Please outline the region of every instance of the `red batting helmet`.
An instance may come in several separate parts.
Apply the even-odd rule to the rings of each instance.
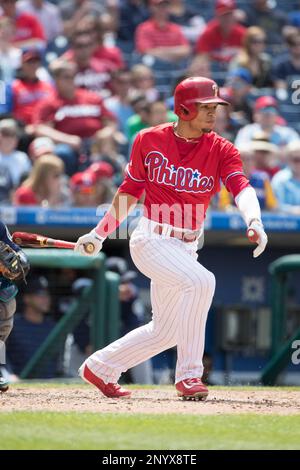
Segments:
[[[192,77],[184,80],[178,84],[175,90],[174,101],[174,111],[180,118],[186,121],[193,120],[197,115],[198,111],[196,103],[214,104],[228,105],[229,103],[221,98],[219,94],[219,88],[215,81],[204,77]]]

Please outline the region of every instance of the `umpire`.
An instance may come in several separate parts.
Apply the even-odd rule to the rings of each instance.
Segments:
[[[27,257],[20,247],[13,242],[10,234],[5,224],[0,221],[0,367],[2,362],[5,362],[5,343],[13,327],[13,319],[16,308],[16,302],[15,298],[18,292],[18,288],[16,283],[25,279],[30,267]],[[8,382],[2,375],[0,370],[0,392],[6,392],[8,389]]]

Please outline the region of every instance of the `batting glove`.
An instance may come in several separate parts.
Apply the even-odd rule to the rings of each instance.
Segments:
[[[262,254],[266,247],[268,240],[267,234],[265,233],[263,225],[261,221],[257,219],[251,221],[249,227],[248,225],[247,235],[250,241],[259,244],[253,252],[253,257],[256,258],[261,254]]]
[[[95,256],[101,251],[105,238],[103,238],[96,233],[95,229],[92,230],[92,231],[85,235],[79,238],[75,246],[74,251],[87,256]]]

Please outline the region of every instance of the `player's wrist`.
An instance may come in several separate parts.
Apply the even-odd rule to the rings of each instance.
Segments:
[[[107,237],[104,237],[97,233],[96,228],[96,226],[90,233],[91,235],[101,242],[104,242],[106,238]]]
[[[263,224],[261,219],[259,218],[253,218],[249,221],[248,226],[249,227],[253,224],[257,224],[261,226],[262,228],[263,226]]]
[[[115,232],[115,231],[120,224],[120,222],[109,212],[107,212],[102,219],[94,229],[96,234],[104,241],[111,233]]]

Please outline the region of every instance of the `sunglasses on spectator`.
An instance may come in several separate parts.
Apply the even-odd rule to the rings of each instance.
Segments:
[[[294,163],[300,163],[300,155],[299,157],[295,157],[290,160]]]
[[[290,43],[289,46],[291,47],[295,47],[300,46],[300,42],[296,42],[294,43]]]

